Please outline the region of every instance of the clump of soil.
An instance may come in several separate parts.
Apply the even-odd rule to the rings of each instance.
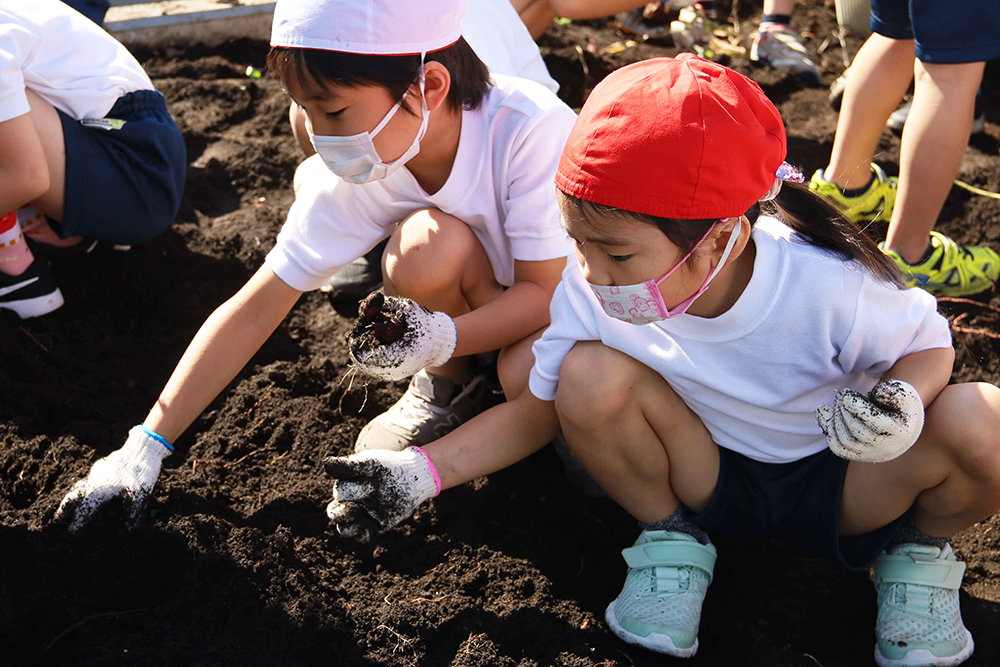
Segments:
[[[186,137],[190,162],[186,198],[175,225],[162,236],[127,253],[104,250],[54,265],[67,305],[51,315],[27,322],[5,319],[0,331],[4,396],[0,408],[0,663],[12,665],[281,665],[624,666],[665,664],[670,661],[617,641],[603,623],[604,608],[618,593],[626,568],[618,550],[632,545],[636,524],[612,502],[586,496],[566,481],[557,457],[547,449],[513,467],[444,493],[396,529],[363,546],[337,536],[323,512],[331,491],[320,461],[326,456],[349,454],[360,428],[397,399],[406,385],[350,378],[345,336],[354,324],[356,304],[333,307],[320,292],[307,294],[244,370],[176,443],[177,452],[167,459],[145,525],[126,534],[120,503],[107,509],[74,539],[52,518],[62,496],[96,459],[118,448],[154,402],[185,347],[205,318],[259,268],[292,202],[292,175],[301,158],[287,123],[288,100],[274,79],[244,77],[247,65],[263,69],[267,44],[243,40],[212,48],[186,46],[137,54],[166,98]],[[852,667],[871,663],[875,602],[868,574],[851,573],[769,542],[718,543],[719,561],[703,614],[700,652],[689,664]],[[553,26],[540,43],[565,100],[576,108],[602,76],[631,61],[678,52],[670,44],[636,41],[607,20]],[[753,68],[744,56],[728,56],[727,64],[754,78],[777,104],[788,127],[790,160],[808,174],[826,164],[837,120],[825,89],[844,68],[835,39],[819,58],[823,87],[805,87],[788,73]],[[1000,521],[996,516],[955,536],[953,544],[968,566],[962,593],[963,615],[978,644],[969,665],[995,665],[1000,652]],[[940,304],[955,327],[955,381],[1000,381],[998,300],[991,294]],[[1000,191],[1000,75],[990,66],[986,78],[986,133],[972,138],[958,178],[984,189]],[[955,188],[942,213],[939,229],[961,242],[1000,245],[1000,204]],[[797,7],[794,23],[813,53],[835,28],[832,2]],[[746,42],[760,3],[740,3],[732,23]],[[892,172],[899,156],[899,138],[886,132],[877,159]]]
[[[399,298],[392,297],[386,298],[383,293],[375,291],[364,298],[359,307],[359,317],[348,337],[351,353],[357,359],[363,358],[373,349],[389,345],[401,339],[407,331],[408,324]]]

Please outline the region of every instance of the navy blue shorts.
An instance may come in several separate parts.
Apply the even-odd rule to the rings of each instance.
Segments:
[[[66,157],[65,210],[59,232],[62,237],[80,235],[88,238],[122,244],[134,244],[149,240],[163,232],[172,222],[180,206],[186,172],[186,150],[181,132],[168,112],[163,95],[156,90],[143,90],[124,95],[115,104],[104,119],[77,120],[59,111],[65,139]]]
[[[692,522],[711,534],[738,540],[768,538],[777,540],[810,555],[831,559],[852,570],[863,570],[870,566],[883,550],[906,514],[887,525],[864,535],[842,537],[839,533],[841,497],[848,461],[837,457],[828,449],[795,462],[780,464],[759,462],[725,448],[720,448],[720,467],[717,489],[705,510],[691,518]]]
[[[64,3],[78,11],[98,25],[103,27],[105,16],[110,6],[109,0],[63,0]]]
[[[951,0],[872,0],[870,26],[873,32],[889,38],[901,40],[915,40],[915,56],[923,62],[945,64],[983,62],[1000,57],[1000,3],[996,0],[981,0],[977,2],[955,2]]]

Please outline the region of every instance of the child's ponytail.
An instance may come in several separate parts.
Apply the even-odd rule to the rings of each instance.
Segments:
[[[831,251],[845,259],[856,261],[881,280],[901,288],[906,287],[896,264],[880,250],[874,241],[857,226],[823,198],[808,190],[806,186],[792,182],[784,182],[780,191],[775,199],[762,205],[764,214],[773,214],[811,244]]]

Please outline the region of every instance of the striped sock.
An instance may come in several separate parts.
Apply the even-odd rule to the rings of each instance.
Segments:
[[[678,532],[690,535],[703,544],[709,544],[709,539],[707,534],[689,520],[690,512],[685,506],[681,505],[677,510],[667,517],[653,523],[639,522],[640,527],[644,530],[658,530]]]
[[[945,537],[935,537],[928,535],[916,527],[911,517],[907,517],[904,521],[901,522],[886,548],[887,550],[894,546],[905,543],[914,543],[942,548],[948,543],[949,539]]]

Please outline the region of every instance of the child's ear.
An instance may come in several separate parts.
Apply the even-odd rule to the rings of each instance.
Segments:
[[[424,93],[428,109],[433,111],[446,104],[451,84],[451,78],[450,71],[441,63],[434,61],[424,63]]]
[[[731,234],[735,232],[739,235],[728,258],[727,263],[731,262],[739,256],[750,240],[751,224],[746,216],[732,217],[725,222],[721,221],[714,227],[710,236],[706,241],[710,246],[711,252],[717,256],[721,256],[730,239]]]

